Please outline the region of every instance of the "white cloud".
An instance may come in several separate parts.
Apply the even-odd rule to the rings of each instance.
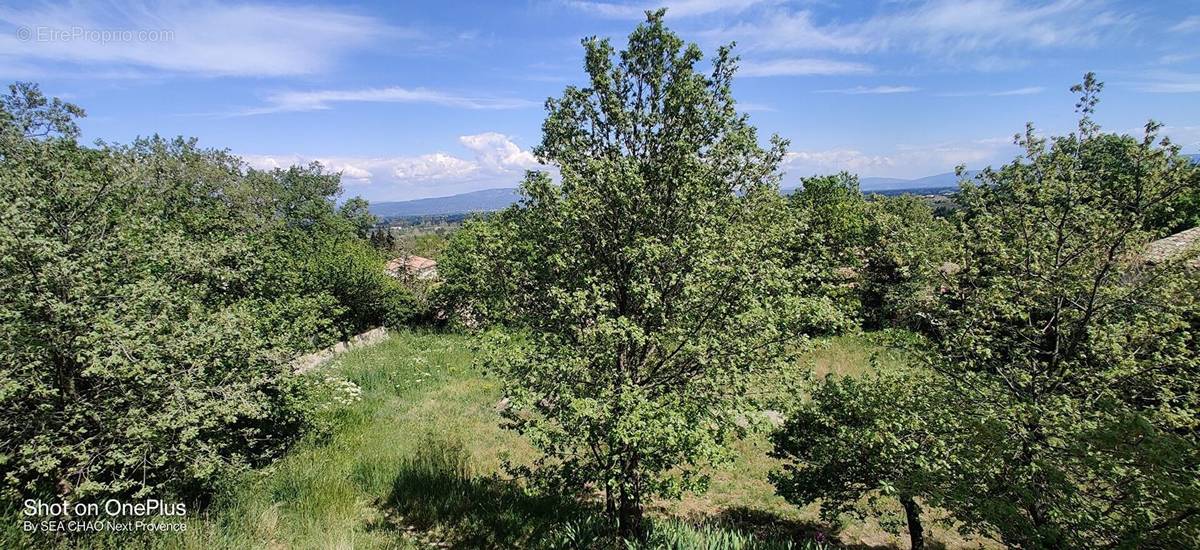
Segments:
[[[909,93],[914,92],[919,90],[919,88],[908,86],[883,85],[871,87],[859,86],[851,88],[841,89],[818,90],[817,93],[834,93],[852,95],[869,95],[888,94]]]
[[[974,97],[979,96],[998,97],[1011,96],[1034,95],[1044,92],[1045,88],[1041,86],[1029,86],[1013,89],[994,91],[975,91],[953,92],[945,92],[936,94],[943,97]]]
[[[811,58],[790,58],[756,62],[744,62],[738,72],[739,76],[750,77],[794,76],[825,75],[861,74],[871,73],[873,69],[868,65],[860,63]]]
[[[459,139],[460,143],[469,149],[475,154],[476,160],[483,168],[495,171],[526,170],[538,166],[537,160],[530,151],[520,149],[508,136],[493,131],[479,134],[462,136]]]
[[[751,51],[783,51],[796,50],[819,51],[862,52],[872,49],[872,42],[870,38],[857,32],[853,26],[841,26],[837,25],[821,26],[814,23],[812,14],[808,11],[789,12],[781,10],[772,10],[756,20],[740,22],[731,26],[704,31],[700,34],[709,42],[725,42],[736,41],[741,48]]]
[[[1194,15],[1186,18],[1170,28],[1170,31],[1175,32],[1190,32],[1200,30],[1200,15]]]
[[[384,38],[416,38],[416,32],[390,27],[377,19],[322,7],[289,6],[282,4],[227,4],[211,1],[141,3],[116,9],[107,4],[78,2],[63,5],[37,4],[27,8],[0,8],[0,21],[30,31],[23,41],[16,31],[0,34],[0,55],[39,63],[64,62],[90,74],[106,67],[213,76],[277,76],[311,74],[324,71],[351,52],[371,45]],[[97,31],[131,31],[123,34],[98,35]]]
[[[372,174],[367,170],[351,164],[341,164],[340,167],[332,168],[341,172],[342,172],[343,178],[355,180],[370,180]]]
[[[344,182],[352,184],[361,183],[369,183],[372,177],[371,170],[360,165],[371,166],[373,161],[369,159],[351,160],[324,157],[310,158],[297,155],[241,155],[242,159],[251,166],[258,169],[267,170],[278,168],[286,168],[293,165],[305,165],[311,162],[319,162],[327,169],[334,172],[341,172]]]
[[[1030,87],[1026,87],[990,93],[987,95],[994,96],[1005,96],[1028,95],[1038,94],[1044,91],[1046,88],[1039,86],[1032,86]]]
[[[475,173],[480,167],[477,163],[452,156],[441,152],[409,158],[399,158],[391,160],[391,175],[400,181],[411,180],[417,181],[428,180],[439,180],[463,178]]]
[[[930,52],[969,52],[1014,46],[1019,47],[1091,46],[1097,43],[1106,29],[1130,22],[1129,18],[1104,10],[1105,2],[1078,0],[1061,0],[1033,5],[1017,3],[1011,0],[969,0],[965,1],[929,0],[912,12],[877,18],[867,22],[863,30],[876,33],[882,38],[878,47],[910,48]]]
[[[513,98],[462,95],[422,88],[385,87],[349,90],[288,91],[267,96],[267,105],[238,111],[235,115],[252,115],[283,112],[322,110],[331,108],[332,104],[349,102],[404,103],[416,103],[468,109],[513,109],[537,106],[535,102]]]
[[[846,171],[866,177],[877,176],[903,178],[916,178],[948,172],[961,163],[973,168],[1005,161],[1005,156],[1014,151],[1009,138],[989,138],[970,141],[919,145],[898,145],[886,153],[867,153],[854,148],[803,151],[791,151],[786,154],[782,168],[787,174],[786,184],[799,177]]]
[[[887,155],[870,155],[854,149],[836,149],[819,151],[791,151],[786,154],[784,160],[784,171],[791,176],[802,176],[831,173],[843,171],[859,174],[881,174],[882,170],[894,167],[897,161]]]
[[[1096,45],[1108,34],[1128,29],[1135,19],[1107,9],[1104,1],[1064,0],[1030,4],[1009,0],[927,0],[920,2],[895,3],[878,14],[863,20],[818,22],[811,11],[766,10],[757,18],[706,31],[703,36],[714,43],[735,40],[745,52],[802,51],[828,51],[856,54],[890,51],[911,51],[942,59],[971,58],[963,61],[981,70],[1012,67],[1015,60],[986,55],[990,52],[999,52],[1011,57],[1015,51],[1043,48],[1086,47]]]
[[[668,17],[691,17],[720,12],[738,13],[765,0],[669,0],[661,2],[645,2],[629,3],[582,0],[567,0],[564,4],[596,16],[619,19],[642,19],[646,11],[666,7]]]
[[[1139,91],[1151,93],[1200,93],[1200,74],[1169,71],[1148,73],[1144,80],[1133,83],[1134,87]]]
[[[446,152],[437,152],[413,156],[379,157],[309,157],[298,155],[241,155],[252,166],[262,169],[280,168],[317,161],[331,170],[342,172],[344,184],[352,187],[352,193],[361,193],[377,200],[400,200],[430,196],[441,196],[486,188],[516,186],[526,169],[547,169],[539,164],[531,152],[518,146],[510,136],[494,132],[460,136],[457,141],[469,154],[460,156]]]

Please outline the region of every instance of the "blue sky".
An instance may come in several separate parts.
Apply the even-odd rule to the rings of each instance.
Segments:
[[[0,8],[0,78],[39,81],[45,91],[85,106],[84,138],[123,142],[148,134],[196,136],[204,146],[227,148],[262,168],[317,159],[342,172],[347,192],[376,200],[401,200],[516,185],[523,170],[537,165],[529,150],[539,139],[544,99],[583,79],[581,37],[610,36],[619,46],[648,7],[667,6],[669,26],[710,53],[719,45],[735,40],[743,62],[734,93],[765,137],[775,132],[791,140],[786,179],[846,169],[864,176],[917,177],[948,171],[959,163],[975,168],[1012,159],[1011,136],[1031,121],[1048,134],[1069,131],[1073,125],[1071,85],[1090,69],[1107,83],[1097,118],[1108,131],[1136,132],[1149,117],[1166,123],[1166,133],[1194,154],[1200,147],[1200,2],[1091,0],[901,0],[867,1],[681,0],[659,4],[577,0],[511,2],[231,3],[217,2],[8,3]]]

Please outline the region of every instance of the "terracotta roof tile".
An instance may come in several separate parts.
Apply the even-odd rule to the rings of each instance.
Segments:
[[[1146,261],[1155,264],[1162,263],[1186,252],[1193,247],[1200,246],[1200,226],[1167,237],[1148,244],[1145,256]],[[1200,268],[1200,256],[1191,258],[1186,265],[1192,268]]]

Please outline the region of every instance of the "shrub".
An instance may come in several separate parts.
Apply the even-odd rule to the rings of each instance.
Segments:
[[[0,102],[0,366],[0,490],[5,498],[32,497],[80,500],[116,496],[165,498],[175,494],[201,499],[230,474],[271,461],[310,426],[311,401],[329,395],[291,373],[290,358],[337,334],[372,323],[397,323],[408,317],[406,294],[383,274],[381,261],[358,236],[365,222],[361,204],[337,213],[332,205],[339,178],[313,166],[263,172],[246,169],[240,160],[224,152],[199,149],[193,140],[150,138],[125,146],[82,147],[76,142],[78,107],[43,98],[34,85],[18,84]]]

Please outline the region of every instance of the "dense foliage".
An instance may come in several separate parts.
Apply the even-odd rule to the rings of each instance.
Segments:
[[[820,502],[822,515],[832,522],[845,512],[861,516],[860,503],[866,498],[869,511],[886,517],[886,507],[877,505],[879,496],[896,497],[902,506],[912,548],[923,548],[924,534],[919,498],[937,503],[948,478],[955,476],[960,468],[953,450],[960,431],[953,414],[969,409],[969,403],[959,402],[939,390],[943,387],[934,375],[915,370],[874,372],[861,378],[829,376],[813,385],[808,399],[792,412],[783,427],[773,435],[774,455],[783,460],[783,468],[771,477],[780,495],[796,503]]]
[[[550,100],[538,157],[560,169],[561,185],[540,173],[531,173],[522,184],[523,200],[518,206],[485,222],[474,222],[453,238],[443,266],[450,285],[460,285],[475,295],[472,313],[478,320],[506,322],[517,331],[498,334],[489,365],[506,380],[510,421],[544,453],[532,475],[569,491],[601,490],[607,513],[623,536],[641,536],[644,503],[654,495],[671,496],[703,485],[702,467],[726,460],[729,445],[754,409],[747,399],[748,373],[782,362],[806,333],[839,322],[832,300],[797,272],[809,266],[791,264],[783,245],[796,227],[778,190],[776,169],[786,144],[776,138],[769,149],[760,149],[755,131],[737,111],[729,89],[736,65],[727,48],[719,51],[708,74],[698,72],[702,52],[667,31],[657,11],[630,36],[628,48],[618,54],[606,40],[585,40],[588,87],[568,87],[561,98]]]
[[[935,352],[930,364],[948,380],[954,393],[974,398],[980,414],[1005,435],[981,440],[989,446],[963,449],[961,455],[975,462],[970,489],[949,505],[958,518],[993,533],[1010,545],[1022,547],[1077,547],[1124,546],[1193,547],[1200,543],[1200,430],[1200,363],[1197,356],[1198,278],[1183,271],[1181,260],[1148,266],[1141,259],[1146,242],[1158,235],[1151,218],[1159,206],[1197,189],[1197,169],[1155,135],[1159,124],[1149,123],[1143,138],[1102,134],[1091,118],[1101,86],[1090,73],[1079,87],[1081,119],[1076,133],[1043,140],[1030,128],[1018,141],[1026,149],[1024,158],[981,176],[979,184],[966,184],[960,193],[961,213],[956,220],[955,269],[938,304],[927,312]]]
[[[789,196],[789,209],[795,225],[787,245],[793,263],[806,269],[813,285],[821,286],[826,294],[835,298],[840,309],[859,319],[865,328],[875,329],[888,327],[915,328],[920,326],[919,312],[930,303],[939,272],[949,257],[950,227],[946,220],[935,216],[929,204],[915,196],[864,195],[860,190],[857,177],[846,173],[836,175],[802,178],[800,188]]]
[[[194,141],[151,137],[126,145],[81,146],[74,119],[84,113],[74,105],[44,98],[33,84],[16,84],[0,106],[0,372],[0,481],[5,498],[31,496],[77,500],[113,495],[161,498],[169,494],[204,495],[228,473],[275,458],[307,426],[305,399],[319,391],[310,380],[294,376],[288,364],[292,357],[369,326],[403,321],[408,303],[403,292],[382,274],[382,261],[360,237],[369,221],[357,201],[335,209],[339,178],[316,165],[266,172],[249,169],[229,153],[198,148]]]
[[[777,188],[787,142],[774,136],[765,147],[731,96],[737,59],[723,47],[711,61],[667,29],[658,10],[632,33],[623,52],[595,37],[584,41],[587,84],[549,100],[537,157],[558,173],[528,172],[519,204],[456,230],[380,231],[361,198],[338,202],[341,178],[316,165],[260,172],[229,153],[156,136],[124,145],[78,143],[80,108],[18,83],[0,101],[0,479],[3,500],[37,497],[78,501],[110,496],[203,498],[232,473],[271,462],[311,425],[314,408],[336,390],[291,369],[294,357],[375,325],[403,325],[425,310],[470,329],[485,329],[483,363],[503,384],[502,416],[538,453],[529,466],[512,468],[530,482],[502,495],[525,498],[544,488],[602,507],[604,519],[565,525],[563,544],[620,535],[630,545],[699,544],[706,536],[645,521],[647,502],[705,488],[708,474],[731,458],[731,443],[778,417],[771,455],[782,464],[770,477],[779,495],[800,506],[818,502],[826,521],[871,512],[922,548],[932,508],[954,528],[1019,548],[1200,548],[1200,275],[1187,265],[1200,251],[1163,261],[1146,261],[1147,242],[1198,223],[1200,171],[1148,123],[1142,137],[1102,133],[1092,118],[1101,86],[1090,73],[1078,87],[1079,129],[1065,136],[1042,138],[1031,127],[1016,138],[1024,156],[961,184],[953,213],[943,218],[919,198],[865,196],[851,174],[804,178],[787,198]],[[811,336],[870,329],[902,349],[906,366],[847,375],[782,380]],[[425,476],[426,463],[387,482],[382,465],[366,475],[401,508],[437,494],[469,510],[474,480]],[[436,255],[444,282],[402,282],[384,274],[388,254]],[[364,379],[389,396],[406,396],[397,373],[383,368]]]
[[[928,243],[923,254],[948,260],[905,285],[883,279],[882,289],[912,293],[911,300],[893,300],[925,336],[906,347],[929,368],[917,373],[819,382],[776,438],[776,453],[790,464],[775,481],[782,495],[802,504],[821,498],[825,508],[836,512],[871,494],[895,494],[905,506],[914,547],[919,545],[919,499],[949,511],[961,530],[982,533],[1017,548],[1104,547],[1193,547],[1200,543],[1200,431],[1200,362],[1197,357],[1198,277],[1184,268],[1188,255],[1154,265],[1142,260],[1146,242],[1162,234],[1162,207],[1198,189],[1197,168],[1156,137],[1157,123],[1148,123],[1144,138],[1103,134],[1090,118],[1101,86],[1090,73],[1075,90],[1081,94],[1078,132],[1044,140],[1031,129],[1017,139],[1026,155],[998,170],[985,170],[976,182],[965,181],[957,198],[960,205],[944,244]]]

